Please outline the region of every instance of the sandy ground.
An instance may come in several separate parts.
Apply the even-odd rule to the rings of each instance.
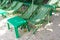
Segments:
[[[23,34],[21,38],[17,39],[20,40],[60,40],[60,13],[56,13],[58,14],[54,14],[52,17],[53,21],[50,23],[46,25],[45,25],[44,29],[43,27],[37,30],[36,34],[32,34],[32,32],[27,32]],[[6,24],[6,20],[9,18],[6,18],[2,20],[2,18],[0,18],[0,40],[17,40],[15,37],[14,31],[12,31],[8,30]]]

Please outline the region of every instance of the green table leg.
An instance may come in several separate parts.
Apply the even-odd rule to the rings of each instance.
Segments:
[[[52,14],[53,10],[50,11],[50,16],[52,16]]]
[[[28,23],[26,23],[25,26],[28,30],[30,33],[30,26],[29,28]]]
[[[26,27],[30,33],[30,27],[27,25]]]
[[[15,28],[16,39],[17,38],[21,37],[20,36],[18,30],[18,28]]]
[[[9,31],[10,28],[9,23],[7,23],[8,29]]]

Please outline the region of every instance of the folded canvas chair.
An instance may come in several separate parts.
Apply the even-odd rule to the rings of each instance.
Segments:
[[[8,13],[13,13],[17,11],[18,11],[18,9],[24,4],[21,2],[13,2],[13,6],[12,4],[8,9],[4,10],[3,10],[1,8],[0,12],[2,10],[2,11],[0,14],[2,15],[2,13],[5,17]],[[5,13],[4,14],[4,12],[5,12]]]
[[[19,2],[15,7],[10,10],[6,11],[8,13],[14,13],[14,12],[18,11],[18,9],[22,7],[23,3],[21,2]]]
[[[45,22],[43,21],[49,14],[50,16],[50,13],[51,9],[52,11],[51,6],[43,5],[45,6],[41,6],[37,12],[38,13],[33,16],[32,15],[28,21],[30,21],[31,24],[36,26],[36,27],[33,32],[34,34],[41,25],[41,24]],[[40,25],[36,25],[39,24],[40,24]],[[49,19],[48,20],[49,22]]]

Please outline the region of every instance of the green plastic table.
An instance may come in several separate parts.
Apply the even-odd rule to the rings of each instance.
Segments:
[[[30,31],[29,27],[28,28],[27,21],[22,18],[20,18],[19,16],[15,16],[15,17],[11,18],[7,21],[8,29],[10,29],[10,24],[13,25],[16,35],[16,38],[19,38],[20,36],[18,32],[18,28],[23,26],[23,27],[26,27],[28,29],[28,31]],[[24,26],[25,25],[25,26]]]

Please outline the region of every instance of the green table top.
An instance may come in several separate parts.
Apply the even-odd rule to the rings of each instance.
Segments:
[[[8,23],[12,24],[14,27],[17,27],[26,23],[26,22],[27,21],[22,18],[18,16],[16,16],[8,20]]]

